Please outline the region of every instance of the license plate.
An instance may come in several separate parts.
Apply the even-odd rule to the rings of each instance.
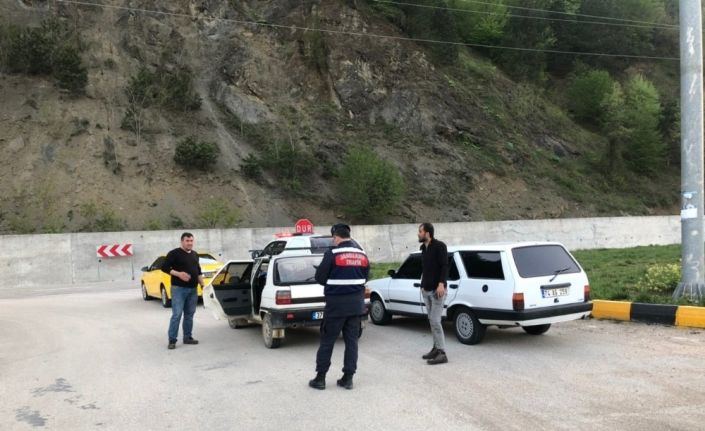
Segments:
[[[549,298],[568,295],[568,288],[556,288],[552,289],[544,289],[542,290],[542,294],[543,298]]]
[[[325,312],[319,311],[312,313],[312,319],[315,320],[319,320],[323,319],[324,313]]]

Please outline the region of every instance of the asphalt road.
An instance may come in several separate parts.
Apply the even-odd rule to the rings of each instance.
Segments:
[[[431,347],[431,336],[425,321],[398,318],[387,328],[369,324],[361,340],[359,366],[352,392],[334,386],[342,365],[343,340],[337,344],[326,391],[309,389],[306,382],[313,376],[318,337],[315,328],[289,332],[283,347],[270,351],[263,346],[259,327],[234,330],[199,306],[193,334],[202,342],[196,346],[178,344],[175,351],[166,350],[166,331],[170,313],[156,301],[143,302],[137,286],[102,285],[29,291],[27,296],[8,290],[0,291],[0,430],[186,430],[301,430],[305,429],[426,430],[596,430],[702,430],[705,425],[705,331],[591,320],[559,324],[543,336],[530,336],[518,329],[489,328],[482,344],[468,347],[455,341],[450,324],[446,329],[449,364],[430,367],[419,357]]]

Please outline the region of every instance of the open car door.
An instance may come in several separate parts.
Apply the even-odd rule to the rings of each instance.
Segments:
[[[248,318],[252,313],[252,289],[250,281],[252,271],[253,261],[249,260],[235,260],[228,262],[220,269],[211,282],[204,289],[203,297],[204,307],[210,310],[216,319]]]

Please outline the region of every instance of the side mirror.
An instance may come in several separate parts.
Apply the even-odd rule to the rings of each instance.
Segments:
[[[392,269],[388,270],[387,274],[391,277],[393,278],[396,274],[396,270]]]
[[[254,259],[258,258],[260,255],[260,251],[256,250],[252,250],[254,251],[251,251],[251,258]]]
[[[150,271],[150,267],[146,266],[142,267],[141,270],[142,272],[146,272]]]

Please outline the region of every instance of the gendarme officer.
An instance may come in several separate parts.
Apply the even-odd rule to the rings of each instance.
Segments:
[[[342,330],[345,346],[343,376],[337,382],[338,386],[353,389],[353,376],[357,368],[358,348],[358,340],[360,335],[361,317],[364,313],[364,291],[369,272],[369,262],[365,253],[350,237],[350,228],[344,225],[335,225],[332,232],[335,245],[331,250],[326,251],[315,275],[316,281],[324,286],[324,294],[326,303],[324,311],[324,319],[321,325],[320,345],[316,356],[316,377],[309,381],[309,386],[318,389],[325,389],[325,376],[331,366],[331,357],[336,339]]]

